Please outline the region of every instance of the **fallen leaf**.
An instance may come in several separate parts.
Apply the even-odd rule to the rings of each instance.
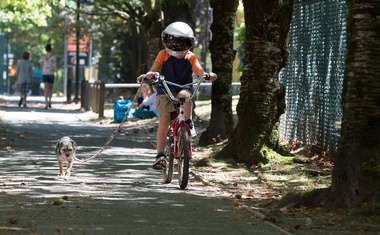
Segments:
[[[52,205],[61,205],[65,202],[62,200],[56,200],[52,202]]]
[[[17,220],[12,218],[8,220],[10,224],[17,224]]]
[[[8,152],[13,152],[13,150],[11,146],[7,146],[6,149]]]
[[[234,201],[234,205],[235,207],[239,207],[243,205],[242,203],[238,201]]]

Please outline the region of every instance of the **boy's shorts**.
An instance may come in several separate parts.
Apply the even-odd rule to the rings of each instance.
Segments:
[[[156,108],[159,115],[160,116],[166,113],[175,113],[172,115],[172,119],[173,119],[178,115],[177,110],[177,109],[173,104],[168,98],[165,94],[161,94],[157,96]],[[177,97],[175,96],[179,93],[173,93],[173,96]],[[187,91],[190,93],[187,89],[186,91]]]

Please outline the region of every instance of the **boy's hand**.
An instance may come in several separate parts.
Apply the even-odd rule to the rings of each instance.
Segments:
[[[206,76],[205,80],[210,81],[211,81],[211,82],[216,80],[217,78],[218,80],[218,75],[215,74],[217,73],[212,73],[212,72],[208,74],[207,73],[205,74]]]
[[[137,79],[137,83],[141,83],[145,81],[145,80],[149,80],[157,74],[159,73],[153,72],[148,72],[145,74],[140,75]]]
[[[156,72],[155,72],[149,71],[151,72],[147,72],[145,75],[145,78],[149,80],[150,79],[154,76],[155,76]]]
[[[212,72],[210,72],[209,75],[210,81],[214,81],[218,78],[217,74],[216,74]]]

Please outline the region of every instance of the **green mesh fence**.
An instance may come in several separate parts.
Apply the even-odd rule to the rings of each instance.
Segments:
[[[281,138],[290,141],[294,140],[303,145],[312,145],[320,149],[335,152],[337,148],[340,132],[340,123],[342,116],[341,98],[345,64],[346,42],[346,5],[344,0],[295,0],[293,18],[291,23],[289,41],[289,54],[288,63],[281,73],[280,80],[286,87],[286,112],[281,118],[280,128]]]

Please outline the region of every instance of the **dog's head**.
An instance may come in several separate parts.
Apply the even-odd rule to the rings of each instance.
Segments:
[[[72,157],[75,153],[77,147],[76,144],[71,138],[67,137],[63,137],[57,142],[56,147],[56,154],[61,156]]]

